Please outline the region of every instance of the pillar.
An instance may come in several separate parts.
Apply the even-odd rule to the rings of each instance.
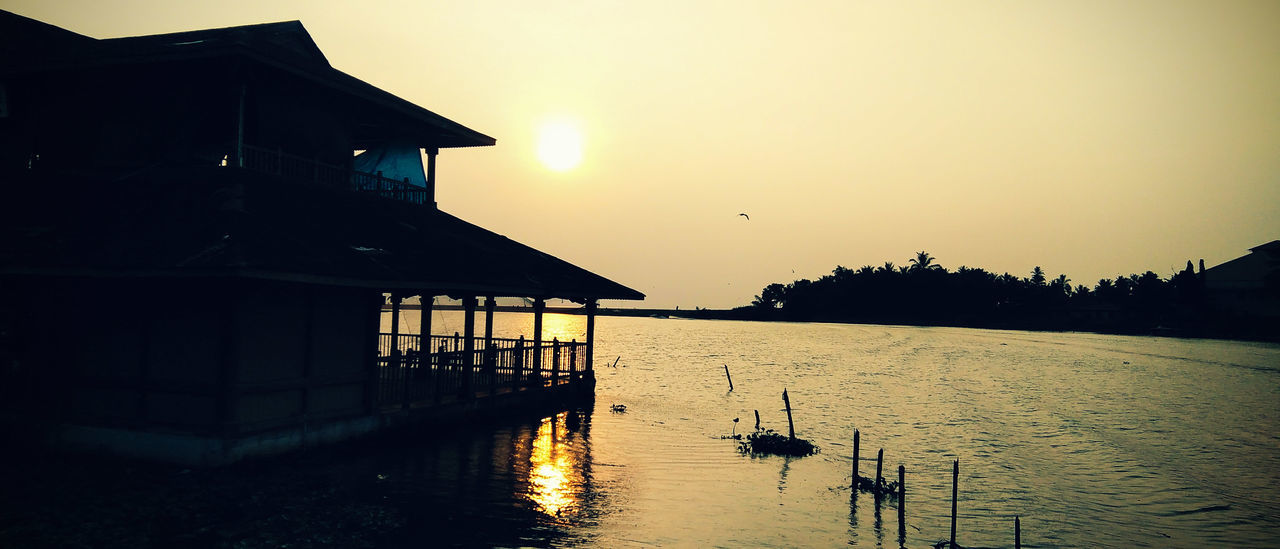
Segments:
[[[420,295],[421,306],[420,311],[421,311],[419,336],[419,351],[422,356],[430,355],[433,351],[430,338],[431,334],[432,306],[435,296],[424,293]]]
[[[407,377],[406,365],[402,359],[398,343],[399,332],[400,305],[404,297],[393,292],[391,296],[392,313],[390,343],[388,365],[393,368],[392,372],[398,372],[402,375],[401,382],[402,388],[408,389],[404,384],[404,377]],[[408,396],[407,393],[402,395],[402,402],[407,401]]]
[[[586,325],[585,368],[585,376],[589,379],[594,380],[593,362],[594,346],[595,317],[597,310],[597,304],[596,300],[588,300],[586,304],[587,326]]]
[[[532,375],[538,376],[538,386],[541,387],[542,363],[542,338],[543,316],[546,304],[544,299],[538,298],[533,302],[534,316],[533,352],[534,350]]]
[[[434,209],[437,205],[435,198],[435,186],[436,158],[438,154],[438,149],[432,148],[426,150],[427,157],[426,178],[426,202],[430,204]]]
[[[464,352],[462,389],[465,397],[469,399],[474,397],[473,377],[475,370],[475,313],[478,299],[474,296],[467,296],[463,298],[464,318],[464,329],[463,348]]]
[[[420,313],[418,359],[418,377],[423,380],[422,386],[425,388],[429,382],[438,385],[438,373],[433,366],[436,358],[433,354],[435,350],[432,345],[431,333],[432,308],[435,296],[423,291],[420,295]],[[424,392],[424,397],[433,395]]]
[[[493,319],[496,306],[496,301],[494,296],[486,296],[485,307],[484,348],[484,370],[489,379],[488,387],[491,395],[496,387],[496,351],[493,345]]]

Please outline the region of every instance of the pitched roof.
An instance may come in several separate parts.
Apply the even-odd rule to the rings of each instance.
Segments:
[[[64,71],[92,68],[155,63],[169,61],[226,58],[243,58],[298,77],[356,100],[367,102],[417,124],[432,137],[432,145],[438,147],[493,146],[496,140],[333,68],[300,22],[290,21],[111,39],[95,39],[15,14],[0,9],[0,74]]]
[[[293,183],[244,170],[217,167],[164,166],[118,180],[28,173],[0,191],[0,275],[150,276],[167,277],[226,276],[411,291],[426,290],[455,295],[484,295],[582,299],[644,299],[641,293],[438,210],[355,193]]]
[[[1206,287],[1210,289],[1258,289],[1266,287],[1268,278],[1274,275],[1280,268],[1280,240],[1275,240],[1249,249],[1250,253],[1204,270],[1203,275]]]

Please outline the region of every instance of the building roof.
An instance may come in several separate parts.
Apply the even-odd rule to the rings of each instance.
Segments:
[[[416,123],[423,138],[421,145],[441,148],[495,145],[496,140],[387,92],[332,67],[301,23],[293,21],[110,39],[95,39],[12,13],[0,10],[0,75],[69,71],[186,60],[241,59],[301,78],[355,101],[371,104],[405,121]]]
[[[1265,288],[1269,276],[1273,278],[1280,267],[1280,240],[1275,240],[1249,249],[1250,253],[1207,269],[1203,273],[1205,286],[1209,289],[1231,289],[1244,290]]]
[[[135,277],[238,277],[373,288],[384,291],[435,292],[444,295],[489,295],[572,299],[644,299],[644,294],[438,210],[373,196],[303,184],[235,168],[166,165],[118,179],[27,172],[0,189],[0,275]]]

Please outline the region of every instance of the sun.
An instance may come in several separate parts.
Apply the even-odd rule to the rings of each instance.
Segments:
[[[541,125],[538,132],[537,151],[538,158],[547,168],[559,172],[563,172],[573,169],[582,162],[582,133],[575,124],[567,121],[550,121]]]

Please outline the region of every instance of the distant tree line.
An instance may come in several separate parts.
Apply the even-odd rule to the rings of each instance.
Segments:
[[[837,266],[832,273],[817,280],[800,279],[787,284],[775,283],[764,287],[750,305],[732,310],[732,318],[767,320],[824,321],[963,326],[1024,329],[1083,330],[1123,333],[1176,333],[1195,336],[1204,333],[1203,282],[1189,260],[1186,269],[1164,279],[1152,271],[1100,280],[1093,286],[1076,285],[1063,273],[1051,279],[1038,265],[1025,277],[962,266],[952,271],[940,266],[934,257],[922,250],[901,267],[889,262],[879,266],[866,265],[856,269]]]

